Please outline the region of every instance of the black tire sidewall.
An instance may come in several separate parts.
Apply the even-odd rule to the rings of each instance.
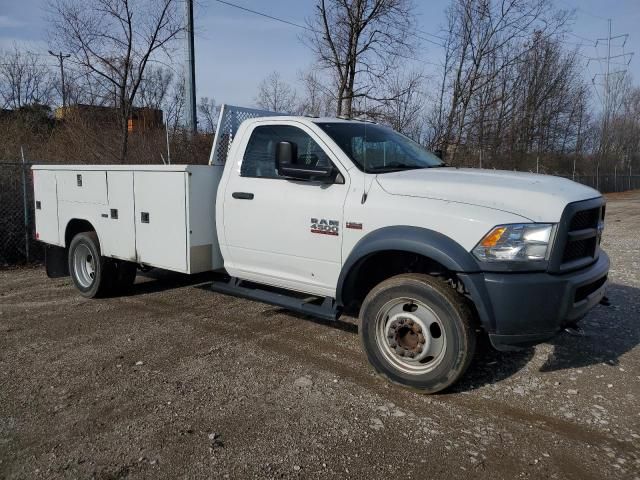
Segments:
[[[89,233],[81,233],[76,235],[70,243],[68,260],[69,266],[69,270],[73,283],[83,296],[90,298],[95,297],[99,292],[101,283],[103,279],[103,264],[99,245],[95,234]],[[78,281],[75,273],[74,260],[75,250],[82,245],[86,245],[95,259],[95,275],[93,281],[89,287],[83,287]]]
[[[451,300],[431,284],[407,278],[386,285],[382,284],[374,289],[362,305],[360,332],[364,349],[370,362],[376,371],[394,383],[426,392],[436,392],[444,389],[456,381],[464,372],[469,362],[469,355],[473,355],[473,348],[470,343],[463,314]],[[409,374],[397,369],[384,357],[377,344],[376,337],[376,318],[381,308],[389,301],[404,297],[413,298],[423,303],[433,310],[439,318],[445,331],[446,351],[438,366],[431,371],[423,374]]]

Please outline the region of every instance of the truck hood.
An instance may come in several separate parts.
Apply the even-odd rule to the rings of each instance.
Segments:
[[[521,172],[447,167],[402,171],[377,175],[377,181],[383,190],[390,194],[428,198],[470,204],[509,212],[537,222],[558,222],[566,204],[601,196],[599,192],[591,188],[560,177]]]

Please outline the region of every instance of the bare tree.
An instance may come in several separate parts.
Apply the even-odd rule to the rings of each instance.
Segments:
[[[172,71],[166,67],[149,65],[140,83],[139,91],[136,100],[137,105],[150,108],[160,109],[168,96],[171,85],[173,81],[174,75]]]
[[[68,105],[80,105],[78,104],[105,106],[114,104],[113,89],[110,88],[103,82],[98,81],[83,69],[78,70],[70,66],[65,68],[65,92]],[[56,90],[59,97],[62,98],[62,82],[58,80],[56,83]]]
[[[425,97],[423,87],[424,76],[418,70],[406,73],[398,72],[387,76],[384,81],[384,98],[381,102],[377,114],[382,121],[398,131],[418,141],[422,140],[423,129]]]
[[[337,99],[336,115],[352,117],[354,99],[365,97],[376,99],[374,91],[379,79],[383,78],[396,65],[398,58],[411,53],[410,33],[413,26],[413,5],[411,0],[318,0],[315,13],[308,23],[311,33],[306,38],[307,43],[313,51],[321,67],[329,71],[335,80],[335,88]]]
[[[256,104],[261,108],[276,112],[293,113],[296,109],[296,92],[289,84],[283,81],[279,73],[274,71],[270,75],[263,79],[259,85],[256,100]]]
[[[51,102],[54,91],[54,79],[47,65],[35,54],[19,50],[16,44],[13,49],[0,53],[0,97],[4,108],[16,109],[35,104],[45,105]]]
[[[149,64],[162,55],[167,56],[170,45],[183,31],[183,25],[178,10],[180,5],[178,0],[143,0],[139,1],[125,0],[50,0],[54,41],[61,50],[71,52],[73,62],[92,76],[105,83],[114,93],[115,105],[119,112],[121,136],[120,162],[124,163],[127,157],[128,137],[128,120]]]
[[[455,157],[457,146],[465,142],[465,134],[471,107],[479,92],[486,91],[489,85],[495,86],[504,70],[514,73],[513,67],[525,61],[527,53],[536,47],[534,43],[526,44],[535,35],[540,40],[547,40],[561,32],[570,17],[567,12],[555,10],[551,0],[503,0],[499,3],[485,0],[453,0],[447,12],[447,38],[445,42],[445,66],[443,73],[442,94],[447,96],[449,105],[446,114],[441,116],[442,142],[444,149],[449,147],[451,158]]]
[[[217,109],[214,98],[201,97],[197,107],[200,119],[199,121],[202,131],[206,133],[215,133],[217,117],[216,115]]]
[[[331,105],[335,102],[335,98],[330,89],[323,82],[318,74],[314,69],[299,73],[299,79],[302,89],[302,93],[298,104],[297,111],[302,115],[321,116],[327,114],[331,111],[336,111]]]
[[[185,84],[184,75],[178,75],[177,79],[172,86],[169,94],[164,102],[163,109],[165,116],[165,122],[170,131],[175,132],[179,130],[182,124],[185,107]]]

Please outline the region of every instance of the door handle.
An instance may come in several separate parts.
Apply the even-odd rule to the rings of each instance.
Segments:
[[[232,195],[233,198],[238,199],[252,200],[254,198],[254,194],[253,193],[243,192],[233,192]]]

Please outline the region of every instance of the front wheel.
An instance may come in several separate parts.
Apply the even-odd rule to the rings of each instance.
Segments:
[[[360,335],[364,349],[371,364],[378,373],[394,383],[426,393],[433,393],[443,390],[458,380],[466,370],[474,354],[476,338],[472,324],[473,316],[466,299],[441,280],[424,274],[403,274],[391,278],[374,287],[364,300],[360,313]]]

